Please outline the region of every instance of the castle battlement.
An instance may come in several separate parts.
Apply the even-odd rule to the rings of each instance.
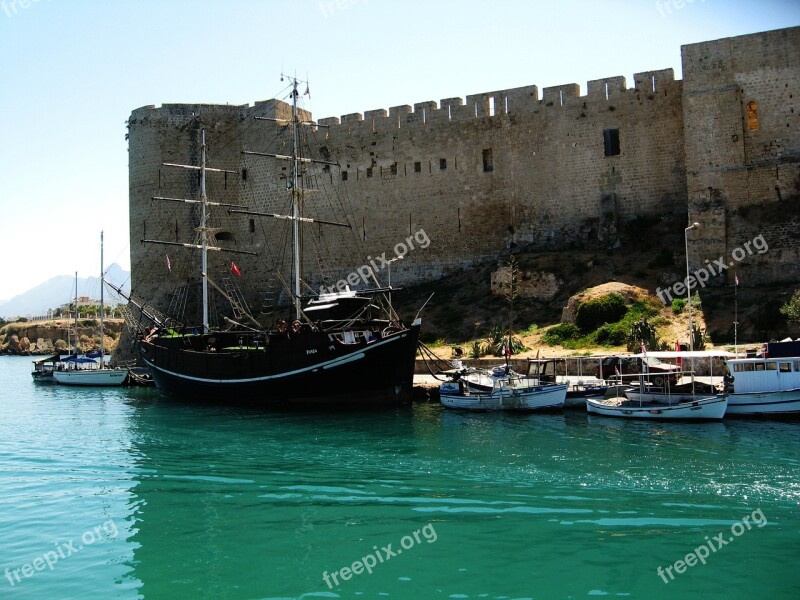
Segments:
[[[541,98],[538,86],[534,85],[467,95],[465,100],[460,97],[445,98],[438,101],[427,101],[391,107],[387,109],[378,109],[319,119],[319,123],[328,127],[328,136],[347,135],[370,130],[374,133],[406,127],[415,124],[439,124],[452,121],[463,121],[509,115],[537,114],[544,107],[574,107],[607,109],[608,102],[631,98],[637,94],[671,90],[679,94],[681,81],[675,80],[673,68],[634,73],[634,88],[627,88],[625,76],[617,76],[588,81],[586,95],[580,95],[580,85],[573,83],[543,88]]]
[[[676,83],[673,69],[664,69],[634,73],[634,88],[627,88],[625,76],[617,76],[588,81],[586,95],[581,96],[579,84],[572,83],[542,88],[541,98],[538,86],[532,85],[467,95],[465,100],[460,97],[443,98],[438,102],[432,100],[403,105],[393,106],[388,109],[376,109],[319,119],[318,123],[327,127],[327,136],[356,133],[370,130],[375,133],[417,124],[442,123],[511,115],[537,114],[543,107],[566,107],[579,106],[589,109],[595,107],[606,108],[603,103],[620,100],[637,93],[670,90]],[[210,112],[222,116],[226,115],[248,117],[255,115],[273,118],[289,118],[292,106],[280,100],[272,99],[251,104],[232,105],[180,104],[166,103],[157,108],[154,104],[132,110],[131,118],[136,119],[167,115],[172,120]],[[303,119],[313,119],[310,112],[302,111]]]

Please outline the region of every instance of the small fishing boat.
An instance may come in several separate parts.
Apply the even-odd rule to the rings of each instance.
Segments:
[[[668,405],[652,402],[645,402],[618,396],[614,397],[586,397],[586,408],[588,413],[604,416],[638,419],[663,420],[690,420],[694,421],[711,420],[720,420],[724,417],[728,403],[727,397],[723,395],[700,397],[693,400]]]
[[[731,416],[800,416],[800,342],[778,342],[766,344],[761,357],[727,360],[729,374],[728,384],[729,398],[727,414]]]
[[[568,366],[568,358],[540,358],[528,358],[528,377],[542,383],[562,383],[568,385],[564,408],[586,408],[585,400],[587,396],[597,396],[604,395],[610,387],[608,383],[591,375],[583,375],[581,359],[591,359],[591,357],[574,357],[577,361],[577,365],[579,374],[577,379],[566,374]],[[557,375],[559,362],[563,364],[564,375]]]
[[[445,408],[478,411],[533,411],[556,410],[563,408],[567,388],[567,384],[544,384],[532,385],[524,378],[510,374],[504,377],[495,377],[490,391],[475,390],[470,383],[457,376],[440,385],[440,402]]]
[[[35,383],[54,383],[53,374],[61,360],[59,355],[55,355],[44,358],[41,358],[33,361],[34,368],[31,374]]]
[[[155,386],[152,376],[146,367],[134,367],[136,366],[128,368],[128,377],[125,383],[126,386],[131,387],[151,387]]]

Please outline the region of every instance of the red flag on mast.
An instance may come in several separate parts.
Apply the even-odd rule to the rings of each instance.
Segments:
[[[237,265],[232,260],[231,265],[231,272],[235,274],[239,277],[241,277],[241,271]]]

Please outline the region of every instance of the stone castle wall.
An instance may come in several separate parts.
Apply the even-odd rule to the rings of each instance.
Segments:
[[[688,45],[682,48],[687,186],[689,222],[701,222],[701,229],[691,235],[690,255],[695,266],[722,256],[728,264],[736,264],[718,279],[733,283],[735,266],[744,285],[800,280],[800,101],[800,27]],[[760,235],[768,243],[769,251],[759,254],[755,252],[742,262],[733,261],[735,251]]]
[[[751,231],[754,213],[775,251],[759,256],[758,281],[798,279],[796,222],[783,211],[762,207],[797,198],[800,148],[796,107],[800,27],[683,47],[684,81],[676,81],[671,69],[635,74],[631,89],[623,76],[588,81],[586,96],[575,83],[542,89],[531,86],[393,107],[319,120],[319,126],[303,127],[308,157],[338,162],[338,166],[306,164],[303,171],[304,205],[308,216],[351,223],[352,229],[303,225],[304,245],[313,250],[304,266],[311,288],[332,284],[385,253],[387,259],[422,230],[430,244],[418,244],[390,268],[393,285],[431,280],[513,250],[604,249],[620,245],[620,224],[636,218],[686,214],[704,225],[691,235],[690,258],[698,265],[757,235]],[[174,289],[187,279],[200,282],[196,250],[139,243],[144,238],[181,241],[196,234],[197,206],[150,200],[150,196],[198,197],[197,173],[160,166],[162,162],[198,163],[200,128],[206,129],[210,166],[239,171],[238,175],[209,174],[209,200],[284,214],[289,211],[290,166],[284,161],[242,154],[243,150],[287,154],[291,153],[288,123],[256,120],[256,116],[287,118],[291,113],[289,104],[274,100],[249,106],[169,105],[136,109],[129,120],[132,277],[136,292],[166,311]],[[211,220],[220,246],[258,252],[260,257],[212,252],[208,273],[221,287],[234,259],[245,275],[238,282],[254,312],[274,301],[284,286],[271,272],[274,261],[282,262],[286,278],[287,221],[233,214],[215,206]],[[748,129],[747,102],[758,102],[759,128]],[[387,284],[387,270],[378,275]]]

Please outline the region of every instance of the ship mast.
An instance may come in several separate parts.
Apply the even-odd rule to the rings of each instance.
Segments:
[[[101,240],[100,257],[100,322],[100,368],[104,368],[104,291],[104,285],[103,281],[104,275],[103,249],[104,245],[103,240],[103,231],[101,231],[100,242]]]
[[[74,346],[76,358],[79,353],[78,340],[78,321],[79,317],[78,308],[78,273],[76,270],[75,275],[75,313],[74,336]]]
[[[200,176],[200,199],[192,199],[152,196],[152,200],[201,205],[201,217],[199,226],[196,230],[200,236],[200,244],[146,239],[142,239],[142,243],[149,243],[195,249],[201,250],[202,317],[203,333],[209,333],[210,329],[209,317],[208,262],[208,251],[221,251],[229,253],[257,256],[256,252],[219,247],[215,245],[209,245],[209,234],[214,230],[208,226],[208,207],[212,206],[245,208],[240,205],[228,203],[209,202],[206,189],[206,173],[238,174],[238,171],[207,167],[205,128],[201,128],[201,158],[199,166],[170,163],[162,163],[163,166],[193,170],[198,171]]]
[[[293,236],[294,283],[295,307],[295,316],[296,320],[301,320],[301,308],[300,304],[301,292],[300,235],[299,223],[300,213],[300,197],[298,183],[298,169],[299,165],[298,144],[298,117],[297,113],[298,83],[297,78],[293,78],[292,105],[292,123],[293,145],[292,157],[293,161],[292,198]]]
[[[201,265],[202,287],[202,311],[203,333],[209,333],[208,289],[207,264],[207,252],[208,248],[206,219],[207,215],[207,205],[208,201],[206,191],[206,152],[205,129],[202,129],[201,136],[201,161],[200,172],[201,216],[200,226],[199,230],[201,239]]]
[[[292,180],[286,186],[291,192],[292,208],[291,215],[284,215],[248,210],[229,209],[228,214],[243,214],[291,220],[292,224],[293,249],[292,253],[293,289],[289,290],[294,295],[295,318],[301,320],[303,316],[301,302],[302,298],[301,247],[301,223],[315,223],[350,228],[350,224],[346,223],[303,217],[301,204],[302,200],[300,185],[300,165],[306,163],[333,166],[339,166],[339,162],[308,158],[301,158],[299,149],[300,139],[300,126],[323,127],[328,126],[311,121],[300,120],[298,112],[298,99],[299,95],[298,86],[301,81],[295,77],[288,77],[292,84],[292,114],[291,118],[292,134],[292,150],[291,155],[244,150],[242,154],[247,155],[272,158],[292,162]],[[290,119],[262,116],[254,116],[256,120],[269,121],[279,123],[288,123]],[[287,76],[281,75],[281,81]]]

